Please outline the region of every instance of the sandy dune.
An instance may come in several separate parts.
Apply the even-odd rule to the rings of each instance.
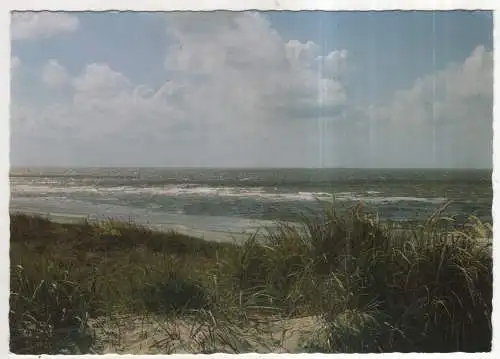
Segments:
[[[169,320],[156,316],[135,317],[131,316],[123,316],[117,319],[99,318],[91,321],[91,325],[98,338],[96,348],[97,354],[107,354],[111,353],[130,354],[211,353],[217,352],[244,353],[254,352],[261,353],[293,353],[304,352],[304,345],[321,326],[320,318],[308,317],[280,320],[275,320],[266,324],[258,324],[244,328],[238,328],[228,323],[217,323],[208,321],[203,324],[190,322],[186,319]]]

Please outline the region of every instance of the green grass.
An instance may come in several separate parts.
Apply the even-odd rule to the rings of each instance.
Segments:
[[[472,218],[466,223],[457,223],[441,217],[439,212],[424,225],[402,230],[382,223],[359,206],[340,216],[334,208],[304,220],[300,228],[283,224],[267,232],[263,239],[254,235],[241,244],[210,242],[173,232],[161,233],[131,224],[109,221],[97,223],[63,224],[21,214],[11,215],[11,250],[10,346],[13,353],[21,354],[92,353],[96,348],[96,337],[88,325],[89,318],[106,317],[161,315],[168,321],[186,317],[205,333],[196,350],[208,353],[220,350],[220,343],[234,352],[242,351],[245,329],[278,317],[319,316],[323,328],[308,339],[302,351],[317,352],[417,352],[491,351],[492,271],[491,242],[482,239],[492,237],[491,227]]]

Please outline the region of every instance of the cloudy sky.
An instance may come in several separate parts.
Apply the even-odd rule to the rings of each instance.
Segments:
[[[204,166],[227,167],[460,167],[478,168],[491,167],[493,83],[493,16],[486,12],[386,12],[136,13],[17,13],[12,16],[11,92],[11,163],[15,166]]]

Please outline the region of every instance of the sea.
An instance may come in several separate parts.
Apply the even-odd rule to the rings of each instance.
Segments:
[[[202,168],[17,168],[10,171],[11,200],[10,205],[11,212],[22,212],[41,215],[56,219],[113,219],[133,222],[159,229],[170,229],[239,234],[253,232],[258,229],[271,226],[280,221],[295,222],[308,215],[333,205],[346,209],[361,203],[367,210],[376,211],[381,221],[422,222],[447,202],[448,206],[443,214],[463,220],[471,214],[487,222],[492,222],[492,193],[491,170],[350,169],[224,169]]]

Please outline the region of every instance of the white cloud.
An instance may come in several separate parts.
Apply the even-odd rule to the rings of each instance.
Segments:
[[[297,65],[300,67],[307,67],[311,66],[314,62],[320,55],[320,50],[319,46],[311,41],[307,41],[306,43],[302,43],[297,40],[290,40],[285,46],[286,55],[292,65]]]
[[[422,77],[409,89],[396,93],[390,103],[383,106],[359,109],[350,103],[344,84],[349,72],[349,54],[343,48],[321,53],[319,46],[311,41],[284,40],[262,16],[249,13],[218,13],[205,14],[171,13],[165,18],[170,41],[165,60],[165,82],[157,88],[135,83],[124,74],[103,63],[87,64],[77,77],[61,79],[68,74],[56,61],[46,64],[54,73],[42,77],[48,83],[61,74],[59,84],[69,84],[64,97],[55,97],[50,105],[36,107],[17,96],[12,112],[13,161],[36,163],[40,158],[39,149],[49,146],[44,161],[50,164],[178,165],[247,166],[376,166],[389,167],[434,166],[487,166],[491,158],[492,53],[479,46],[464,63],[450,65],[443,70]]]
[[[58,12],[16,12],[12,14],[11,23],[11,36],[12,40],[31,39],[41,39],[51,37],[61,33],[68,33],[76,31],[79,26],[79,21],[77,17],[68,13]]]
[[[132,85],[127,77],[120,73],[114,71],[106,64],[100,63],[88,64],[82,74],[74,79],[73,82],[75,89],[78,93],[93,98],[113,97],[124,91],[129,91]]]
[[[304,43],[294,40],[285,42],[264,17],[252,13],[236,14],[221,13],[213,14],[202,14],[178,13],[167,15],[168,31],[174,42],[169,49],[166,61],[167,70],[176,72],[179,77],[190,78],[196,73],[200,79],[193,88],[190,94],[199,106],[204,108],[205,117],[211,115],[205,109],[214,106],[212,117],[219,119],[235,117],[233,113],[224,114],[224,108],[228,102],[241,109],[246,109],[249,113],[238,117],[265,117],[273,120],[294,117],[316,117],[333,113],[345,102],[346,96],[343,84],[329,74],[320,72],[319,62],[323,59],[316,44],[310,41]],[[348,56],[344,49],[327,54],[324,58],[336,58],[338,52],[344,59]],[[334,72],[330,64],[327,72]]]
[[[66,69],[61,65],[60,65],[56,59],[52,59],[47,62],[42,71],[42,79],[44,83],[48,86],[52,88],[59,88],[63,87],[67,84],[69,80],[69,76]]]
[[[323,69],[324,73],[329,76],[336,78],[340,78],[346,75],[348,68],[348,52],[345,50],[336,50],[329,53],[328,55],[319,57],[319,60]]]
[[[397,92],[389,104],[367,111],[366,116],[371,125],[371,140],[366,149],[366,154],[377,154],[376,162],[379,166],[398,167],[416,166],[427,167],[439,166],[464,167],[491,167],[492,149],[493,63],[493,53],[486,51],[484,47],[478,46],[462,64],[451,64],[444,69],[417,79],[410,89]]]

